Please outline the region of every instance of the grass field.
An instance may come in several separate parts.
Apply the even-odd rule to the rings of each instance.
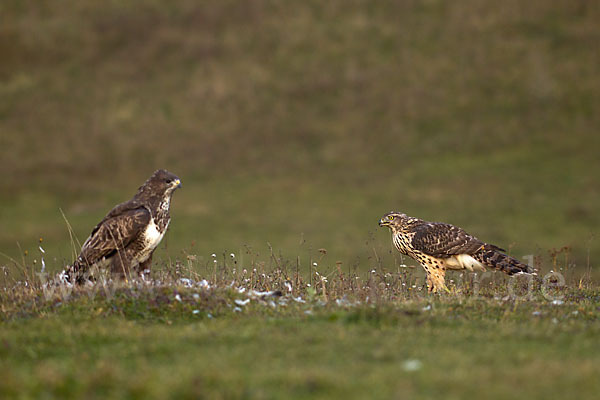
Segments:
[[[539,398],[598,397],[600,308],[599,261],[600,147],[600,5],[585,0],[507,0],[502,2],[418,0],[386,1],[352,0],[281,2],[266,0],[182,0],[64,1],[3,0],[0,9],[0,398]],[[72,261],[93,226],[116,204],[125,201],[159,167],[175,172],[184,182],[173,198],[169,231],[154,256],[154,283],[100,286],[85,290],[42,290],[41,264],[51,276]],[[530,296],[498,274],[486,277],[478,287],[473,276],[450,275],[452,293],[435,297],[424,294],[422,272],[392,250],[389,232],[376,226],[380,216],[393,209],[428,220],[450,222],[522,259],[531,257],[540,271]],[[551,270],[566,276],[565,286],[544,292],[542,280]],[[282,291],[282,296],[263,296],[250,291]]]
[[[312,278],[295,273],[294,266],[275,256],[272,270],[257,262],[257,270],[228,267],[220,262],[206,269],[173,266],[151,283],[99,284],[86,290],[63,287],[43,290],[35,280],[6,289],[0,294],[2,317],[0,333],[0,395],[4,398],[258,398],[466,398],[499,399],[503,398],[548,399],[570,397],[595,398],[600,387],[596,378],[600,370],[600,352],[596,342],[600,333],[600,290],[587,279],[578,280],[572,275],[565,286],[535,281],[528,292],[529,281],[510,282],[499,275],[493,275],[479,285],[472,275],[451,285],[451,293],[442,296],[425,294],[421,276],[411,270],[388,271],[378,267],[368,274],[351,274],[335,271],[325,278],[315,270]],[[200,275],[213,276],[216,280],[193,280]]]

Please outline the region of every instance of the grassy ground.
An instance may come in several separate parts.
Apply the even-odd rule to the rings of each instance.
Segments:
[[[261,398],[471,398],[596,398],[599,389],[598,314],[600,307],[596,260],[600,259],[599,227],[600,63],[600,8],[596,2],[565,0],[482,2],[332,0],[292,2],[248,1],[39,1],[5,0],[0,7],[0,397]],[[38,275],[43,264],[54,274],[71,261],[93,226],[116,204],[123,201],[158,167],[178,173],[185,186],[174,195],[170,230],[156,253],[154,269],[160,284],[49,293],[41,289]],[[440,297],[423,294],[421,272],[399,268],[407,261],[392,251],[388,232],[376,226],[381,215],[393,208],[426,219],[454,223],[486,241],[507,248],[517,259],[532,254],[542,277],[552,269],[568,277],[560,302],[545,299],[537,282],[532,299],[512,298],[506,281],[496,275],[477,293],[471,280],[452,273],[454,293]],[[283,290],[283,297],[247,300],[250,290]],[[211,285],[185,287],[182,277]]]
[[[527,282],[510,283],[496,275],[478,287],[472,277],[450,285],[452,293],[436,297],[423,292],[421,277],[412,271],[389,272],[379,268],[369,275],[332,272],[325,281],[314,271],[312,282],[275,257],[282,267],[244,271],[217,263],[213,282],[208,271],[175,267],[152,283],[116,285],[105,283],[86,289],[60,288],[42,290],[36,280],[4,290],[0,295],[1,316],[0,343],[0,393],[1,397],[36,398],[283,398],[498,398],[596,398],[600,360],[598,349],[600,290],[588,281],[570,280],[565,287],[549,287],[536,282],[531,292],[526,292]],[[202,281],[196,273],[208,275],[210,281]]]

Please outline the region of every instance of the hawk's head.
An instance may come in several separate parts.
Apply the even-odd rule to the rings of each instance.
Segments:
[[[146,183],[152,187],[154,191],[158,192],[167,193],[171,193],[176,189],[181,187],[181,180],[175,175],[163,169],[159,169],[151,176]]]
[[[152,176],[139,188],[137,196],[141,196],[141,198],[161,198],[165,196],[170,196],[177,188],[181,187],[181,180],[175,175],[163,169],[161,169],[154,172]]]
[[[403,222],[407,217],[407,215],[402,213],[391,211],[393,212],[386,213],[379,221],[379,226],[385,226],[389,227],[392,231],[399,230]]]

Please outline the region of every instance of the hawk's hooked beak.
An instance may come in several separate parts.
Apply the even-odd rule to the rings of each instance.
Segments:
[[[379,220],[379,226],[381,227],[390,225],[389,224],[389,220],[385,217],[384,217]]]
[[[182,187],[180,179],[175,179],[173,183],[173,186],[177,188],[181,188]]]

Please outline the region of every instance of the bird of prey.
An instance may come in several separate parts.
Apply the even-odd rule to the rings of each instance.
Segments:
[[[152,176],[140,187],[132,199],[116,206],[94,227],[90,235],[84,243],[80,253],[73,265],[61,274],[61,278],[70,283],[82,284],[87,281],[93,269],[107,270],[124,278],[135,270],[139,275],[150,268],[153,253],[165,234],[170,222],[170,203],[173,192],[182,185],[179,178],[166,170],[161,169],[154,172]]]
[[[384,215],[379,222],[379,226],[387,226],[391,231],[393,244],[400,253],[407,255],[419,262],[425,270],[427,275],[427,285],[430,292],[448,291],[445,284],[445,272],[449,269],[454,270],[485,271],[486,267],[504,272],[510,275],[521,273],[533,273],[533,268],[503,253],[505,250],[491,244],[484,242],[469,234],[460,228],[446,223],[430,222],[408,216],[402,213],[391,212]]]

